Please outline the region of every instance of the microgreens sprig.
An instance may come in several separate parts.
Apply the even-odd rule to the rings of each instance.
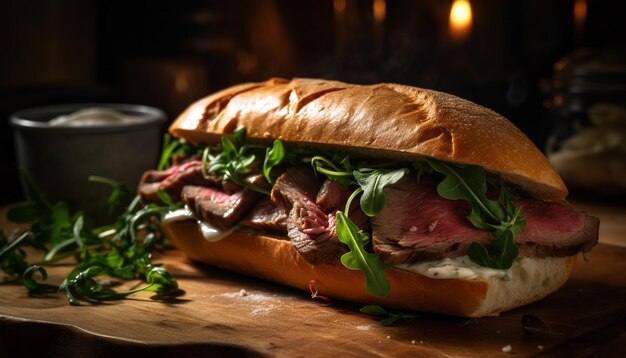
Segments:
[[[224,179],[229,180],[240,186],[269,196],[271,191],[253,184],[245,180],[242,175],[250,172],[250,165],[255,161],[257,153],[264,147],[246,145],[246,135],[245,128],[241,127],[236,130],[233,134],[234,142],[226,136],[222,137],[220,145],[215,151],[215,155],[211,154],[211,148],[205,147],[203,154],[203,171],[206,174],[216,174],[221,175]]]
[[[168,206],[159,206],[151,204],[141,208],[138,196],[129,203],[128,191],[115,181],[101,177],[89,178],[93,181],[111,186],[112,192],[108,201],[110,211],[119,214],[118,220],[112,225],[93,228],[81,213],[70,214],[67,206],[63,203],[50,204],[32,181],[26,174],[25,181],[28,185],[31,201],[25,204],[11,208],[8,213],[9,219],[31,224],[30,230],[13,240],[0,240],[0,268],[6,273],[19,275],[20,281],[33,294],[64,292],[70,304],[79,304],[82,300],[91,301],[118,300],[140,291],[151,291],[158,294],[152,298],[161,300],[181,294],[176,280],[163,268],[152,263],[152,251],[158,245],[164,244],[158,223],[164,213],[176,207],[165,191],[157,193]],[[43,266],[71,256],[77,257],[76,266],[59,285],[38,282],[33,276],[39,272],[43,281],[47,281],[47,272]],[[145,286],[125,292],[115,292],[106,281],[96,279],[101,276],[124,279],[139,279],[146,282]],[[45,252],[42,262],[27,267],[24,251],[20,248],[28,245]]]

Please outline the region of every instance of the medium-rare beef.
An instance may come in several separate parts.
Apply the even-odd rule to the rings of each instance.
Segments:
[[[517,235],[516,240],[522,256],[551,257],[558,257],[571,256],[579,252],[586,252],[595,246],[598,240],[599,219],[573,210],[561,203],[548,203],[532,200],[524,200],[514,203],[521,207],[527,221],[525,229]]]
[[[323,184],[319,191],[317,195],[316,202],[324,211],[328,212],[332,210],[343,210],[344,206],[352,191],[344,187],[336,181],[326,180]]]
[[[294,167],[289,169],[278,178],[272,190],[271,195],[272,200],[277,204],[290,211],[295,201],[302,199],[313,201],[319,191],[321,185],[321,181],[317,179],[310,168],[306,167]]]
[[[172,199],[176,202],[181,201],[181,192],[184,186],[190,185],[194,186],[211,187],[216,187],[230,193],[240,190],[240,187],[230,182],[223,180],[218,176],[214,175],[204,176],[202,172],[202,163],[199,161],[192,161],[180,165],[174,166],[162,171],[152,170],[145,172],[141,179],[138,188],[138,192],[144,203],[157,202],[161,202],[157,195],[157,190],[163,190],[169,194]]]
[[[288,235],[294,248],[309,262],[313,264],[329,263],[333,261],[346,251],[345,245],[339,242],[336,235],[335,216],[336,210],[326,212],[314,201],[320,188],[321,184],[315,177],[311,169],[306,167],[295,167],[289,169],[278,178],[272,190],[272,199],[290,213],[287,222]]]
[[[460,256],[466,254],[472,242],[477,241],[486,245],[491,241],[492,235],[489,231],[481,230],[472,226],[466,218],[471,210],[470,205],[463,200],[451,201],[440,197],[435,190],[436,184],[431,181],[423,180],[420,184],[411,178],[406,178],[399,183],[386,188],[387,202],[385,208],[375,216],[371,218],[372,234],[375,251],[383,256],[384,260],[389,263],[404,263]]]
[[[199,219],[206,222],[219,229],[226,229],[232,227],[240,218],[251,210],[261,198],[262,194],[252,190],[245,188],[231,194],[226,193],[218,188],[201,187],[188,185],[183,188],[181,196],[186,205],[194,212]],[[258,175],[245,179],[256,185],[262,185],[263,177]]]
[[[488,247],[493,242],[493,235],[490,231],[477,229],[466,218],[472,208],[464,200],[448,200],[439,196],[436,191],[436,183],[426,180],[419,183],[408,178],[385,189],[387,196],[387,204],[379,214],[371,219],[374,248],[389,263],[407,263],[466,255],[471,243],[476,241]],[[567,256],[593,247],[597,241],[598,220],[594,218],[572,210],[561,204],[540,202],[531,200],[523,200],[516,203],[521,206],[527,221],[525,229],[516,236],[516,242],[519,246],[521,254],[525,256]]]
[[[269,197],[265,197],[259,202],[245,218],[240,221],[241,225],[253,228],[259,230],[274,232],[286,235],[288,231],[287,228],[287,211],[282,207],[274,203]]]
[[[348,199],[355,189],[356,188],[344,188],[338,181],[325,180],[317,195],[316,203],[324,212],[334,216],[337,210],[344,211],[346,203]],[[369,219],[363,212],[360,207],[360,194],[353,199],[350,209],[349,218],[360,230],[368,231],[370,227]]]

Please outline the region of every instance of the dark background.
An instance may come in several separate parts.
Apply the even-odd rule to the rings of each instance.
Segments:
[[[549,125],[541,106],[545,98],[538,83],[552,74],[554,62],[582,47],[594,49],[623,47],[626,42],[625,12],[621,1],[567,0],[472,0],[473,20],[470,34],[462,40],[452,39],[448,25],[452,0],[387,0],[383,19],[375,21],[373,0],[265,0],[193,1],[47,0],[3,1],[0,13],[0,159],[0,204],[22,199],[14,156],[12,134],[8,121],[9,114],[22,108],[59,103],[110,101],[147,104],[163,108],[172,119],[190,102],[215,90],[243,81],[263,80],[273,76],[290,77],[318,77],[359,83],[394,82],[437,89],[455,94],[496,110],[514,122],[541,148],[545,142]],[[575,5],[584,10],[575,16]]]

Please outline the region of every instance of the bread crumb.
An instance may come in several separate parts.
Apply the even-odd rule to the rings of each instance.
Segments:
[[[411,232],[415,232],[419,229],[415,226],[411,226],[409,230]]]
[[[416,342],[417,341],[413,340],[412,339],[411,344],[415,345],[413,344],[416,344]]]
[[[502,352],[508,353],[512,352],[512,347],[511,345],[507,345],[502,348]]]
[[[542,345],[538,345],[537,348],[538,350],[543,351],[544,347]]]
[[[436,220],[430,224],[428,230],[429,228],[429,232],[433,232],[436,227],[438,223],[438,220]]]
[[[248,293],[245,289],[241,289],[238,293],[239,298],[240,297],[244,297],[248,295]]]
[[[390,339],[392,337],[388,335],[388,336],[385,337],[388,339]]]

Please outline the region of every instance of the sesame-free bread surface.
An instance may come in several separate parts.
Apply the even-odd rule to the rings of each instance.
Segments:
[[[493,277],[488,279],[434,279],[415,273],[395,268],[386,270],[385,275],[391,286],[389,294],[383,298],[370,295],[366,292],[364,274],[360,271],[347,269],[339,263],[331,264],[311,265],[294,249],[289,241],[248,231],[237,231],[216,242],[210,242],[203,237],[197,223],[193,220],[169,222],[161,227],[175,246],[192,259],[226,269],[308,291],[310,282],[314,280],[319,294],[338,299],[361,304],[377,304],[389,307],[458,316],[476,317],[491,316],[538,300],[555,291],[565,283],[571,272],[576,257],[552,258],[523,258],[511,268],[509,281]]]
[[[457,163],[479,165],[492,172],[500,173],[504,179],[519,186],[531,197],[548,201],[560,201],[566,197],[567,191],[561,179],[543,155],[521,131],[499,114],[476,104],[445,93],[395,84],[355,85],[334,81],[311,79],[272,79],[265,82],[244,84],[228,88],[195,102],[177,118],[170,128],[172,134],[194,143],[216,144],[223,135],[229,135],[239,127],[245,127],[250,140],[268,142],[274,139],[280,139],[288,144],[344,151],[351,154],[367,157],[390,158],[399,161],[429,157]]]

